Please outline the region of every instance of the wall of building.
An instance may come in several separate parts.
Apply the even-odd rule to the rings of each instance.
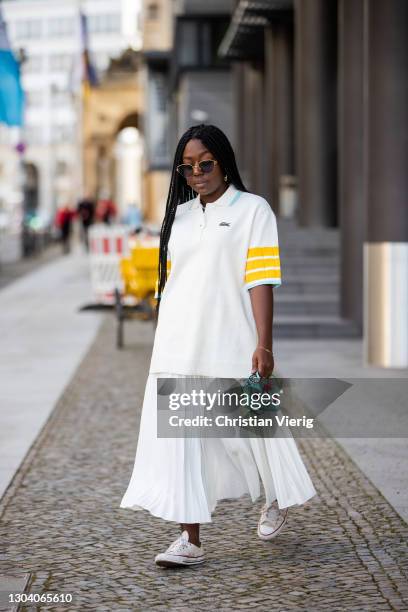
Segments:
[[[179,101],[178,108],[178,137],[190,126],[204,121],[216,125],[222,129],[233,142],[235,142],[235,112],[236,108],[232,85],[232,76],[230,71],[209,71],[185,72],[180,75],[178,94]]]
[[[201,0],[175,0],[174,5],[174,10],[176,14],[205,14],[230,13],[235,5],[235,0],[207,0],[204,2]]]
[[[142,46],[144,51],[166,51],[171,49],[173,42],[173,37],[172,22],[173,16],[172,3],[167,0],[143,0],[141,17],[142,29]]]

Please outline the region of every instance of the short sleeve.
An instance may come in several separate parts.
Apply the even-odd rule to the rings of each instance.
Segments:
[[[276,216],[266,201],[260,205],[255,213],[250,233],[249,242],[246,259],[245,272],[245,287],[248,289],[261,284],[269,284],[277,286],[281,286],[281,271]]]
[[[171,270],[171,261],[170,252],[168,249],[167,256],[167,279],[169,275]],[[159,298],[158,288],[158,284],[159,280],[157,277],[155,285],[155,293],[154,298],[157,299]]]

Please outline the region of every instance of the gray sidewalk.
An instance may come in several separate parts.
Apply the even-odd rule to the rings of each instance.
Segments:
[[[0,289],[2,289],[19,279],[35,271],[44,265],[58,259],[62,256],[61,249],[61,245],[58,243],[53,243],[45,247],[42,251],[37,254],[11,262],[4,262],[0,260]]]
[[[397,379],[408,379],[408,370],[384,369],[363,365],[362,341],[353,339],[341,340],[287,340],[279,339],[275,342],[276,364],[281,374],[288,377],[307,378],[339,378],[353,384],[357,382],[356,388],[351,390],[348,395],[340,398],[326,411],[332,423],[334,413],[351,422],[367,423],[367,430],[371,429],[380,433],[387,424],[395,432],[403,420],[405,426],[401,429],[406,435],[408,414],[406,398],[401,401],[401,386]],[[408,438],[404,437],[383,438],[337,438],[338,441],[361,469],[402,517],[408,522]],[[385,379],[395,379],[395,385],[389,385],[383,390],[376,385],[377,394],[368,401],[366,395],[360,398],[358,391],[358,379]]]
[[[95,336],[101,320],[100,314],[91,313],[79,313],[78,308],[90,299],[90,289],[87,256],[78,248],[73,254],[49,263],[11,283],[0,291],[0,327],[1,347],[0,372],[0,496],[5,490],[29,448],[36,438]]]

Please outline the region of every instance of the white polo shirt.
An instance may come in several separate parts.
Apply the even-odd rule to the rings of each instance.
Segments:
[[[168,277],[162,295],[149,373],[165,372],[220,377],[248,377],[251,371],[252,358],[258,339],[248,289],[260,284],[281,285],[281,278],[276,216],[265,199],[255,194],[239,191],[231,184],[218,200],[207,204],[203,212],[199,196],[178,206],[168,245]]]

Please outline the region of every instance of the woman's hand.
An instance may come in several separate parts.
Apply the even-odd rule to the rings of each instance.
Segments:
[[[272,353],[258,346],[254,352],[252,358],[252,374],[257,370],[262,377],[267,378],[272,374],[274,367],[274,358]]]

